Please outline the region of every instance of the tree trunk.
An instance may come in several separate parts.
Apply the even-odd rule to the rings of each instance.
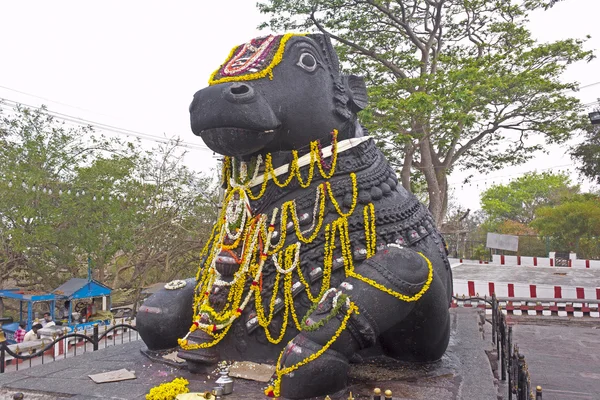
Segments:
[[[415,149],[411,142],[405,145],[405,153],[404,160],[401,172],[401,181],[402,185],[408,192],[412,192],[411,187],[411,172],[413,161],[414,153]]]
[[[442,224],[446,215],[448,204],[448,185],[447,178],[446,169],[441,167],[441,164],[436,170],[437,174],[437,178],[440,195],[442,204],[441,208],[441,212],[438,219],[436,219],[438,227],[441,227]]]
[[[134,294],[132,310],[133,317],[135,317],[137,313],[138,304],[140,300],[141,294],[141,286],[140,288],[139,286],[134,289]]]
[[[131,268],[132,268],[131,262],[129,257],[124,266],[118,267],[116,269],[115,275],[113,281],[112,288],[116,289],[120,287],[120,274],[125,271]]]
[[[440,228],[443,222],[446,215],[448,203],[448,197],[447,178],[445,174],[442,176],[438,176],[441,174],[437,174],[436,178],[435,185],[438,189],[437,191],[429,190],[429,209],[433,217],[437,227]],[[428,188],[432,186],[428,180]]]
[[[438,192],[429,191],[429,209],[438,228],[441,227],[442,222],[444,217],[443,200],[443,195]]]
[[[428,138],[423,138],[419,144],[421,157],[420,164],[420,169],[426,178],[429,200],[429,209],[438,228],[440,228],[446,213],[447,203],[447,184],[446,169],[438,160],[434,159],[435,156],[430,142]]]
[[[104,283],[104,276],[105,272],[104,263],[100,262],[98,262],[97,271],[97,278],[100,283]]]

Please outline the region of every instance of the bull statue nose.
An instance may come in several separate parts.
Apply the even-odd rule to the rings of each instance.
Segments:
[[[255,94],[254,90],[252,86],[248,84],[240,82],[233,82],[225,85],[223,89],[223,94],[226,100],[230,102],[235,104],[252,102],[255,98]]]

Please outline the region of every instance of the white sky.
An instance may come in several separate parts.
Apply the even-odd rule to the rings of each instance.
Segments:
[[[112,0],[58,1],[0,0],[0,98],[35,106],[46,104],[51,111],[156,136],[179,136],[187,143],[203,146],[201,139],[193,135],[189,127],[188,107],[194,93],[207,85],[208,77],[223,61],[233,46],[265,33],[255,29],[264,18],[256,9],[254,0],[231,0],[223,2],[201,0],[161,1],[116,1]],[[582,38],[589,33],[592,37],[585,46],[600,53],[600,25],[597,21],[600,11],[600,0],[566,0],[547,12],[540,12],[532,16],[531,28],[538,39],[543,42],[572,37]],[[564,146],[555,146],[548,155],[541,154],[525,166],[507,168],[486,176],[475,175],[472,184],[461,187],[460,183],[466,174],[456,173],[448,179],[455,185],[455,200],[464,208],[479,209],[479,192],[491,183],[505,183],[529,170],[575,170]],[[600,60],[596,60],[571,67],[564,80],[575,80],[584,85],[600,82]],[[190,149],[186,162],[196,170],[208,171],[216,164],[209,150]],[[583,89],[577,93],[584,103],[590,103],[600,97],[600,84]]]

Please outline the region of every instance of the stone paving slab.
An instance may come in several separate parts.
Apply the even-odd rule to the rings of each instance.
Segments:
[[[541,385],[543,389],[543,400],[582,400],[600,400],[600,322],[593,319],[582,321],[545,320],[543,325],[538,324],[533,318],[525,319],[513,317],[509,319],[513,327],[513,340],[518,344],[520,352],[525,355],[533,386]]]
[[[379,358],[368,363],[352,366],[350,378],[351,385],[346,392],[331,397],[335,400],[346,399],[350,390],[357,399],[370,399],[374,387],[393,390],[395,400],[458,400],[462,399],[497,400],[497,393],[491,367],[485,351],[491,349],[490,337],[482,338],[481,313],[472,309],[452,309],[451,313],[452,321],[452,333],[448,350],[439,362],[423,364],[393,362]],[[184,377],[190,381],[189,390],[201,392],[212,390],[217,374],[203,375],[193,375],[186,370],[179,369],[150,361],[141,354],[142,342],[137,341],[88,353],[75,357],[0,375],[0,400],[18,390],[28,394],[25,399],[38,399],[33,395],[44,395],[43,399],[72,399],[76,400],[119,399],[143,399],[150,388],[178,377]],[[225,398],[229,400],[266,398],[263,394],[264,383],[235,379],[235,392]],[[97,384],[90,379],[88,375],[123,368],[135,371],[136,379],[127,381]]]

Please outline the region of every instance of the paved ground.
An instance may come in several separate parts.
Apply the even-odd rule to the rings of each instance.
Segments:
[[[214,387],[215,375],[192,375],[186,371],[151,362],[139,353],[143,342],[138,341],[93,352],[72,358],[0,375],[0,399],[10,399],[16,391],[26,392],[26,399],[41,399],[45,400],[69,398],[77,400],[86,399],[143,399],[150,388],[179,376],[189,379],[191,391],[203,392]],[[439,400],[497,400],[497,390],[488,358],[485,351],[491,349],[490,337],[483,338],[480,314],[475,309],[452,309],[452,336],[448,352],[439,362],[421,365],[393,363],[377,363],[353,367],[351,372],[352,384],[350,389],[356,399],[369,399],[374,387],[393,390],[395,400],[409,399],[414,400],[434,399]],[[236,378],[234,394],[226,397],[230,400],[264,398],[262,391],[264,384]],[[135,372],[137,379],[115,383],[95,384],[89,379],[88,375],[123,368]],[[335,399],[347,399],[348,392],[331,397]]]
[[[600,286],[600,269],[582,269],[550,267],[539,267],[507,266],[483,264],[463,264],[457,266],[452,269],[454,279],[491,282],[503,282],[542,285],[584,287],[595,287]]]
[[[526,358],[533,384],[543,386],[543,400],[559,400],[600,399],[600,323],[595,320],[567,319],[541,319],[537,317],[526,318],[516,317],[508,317],[513,323],[513,338]]]

